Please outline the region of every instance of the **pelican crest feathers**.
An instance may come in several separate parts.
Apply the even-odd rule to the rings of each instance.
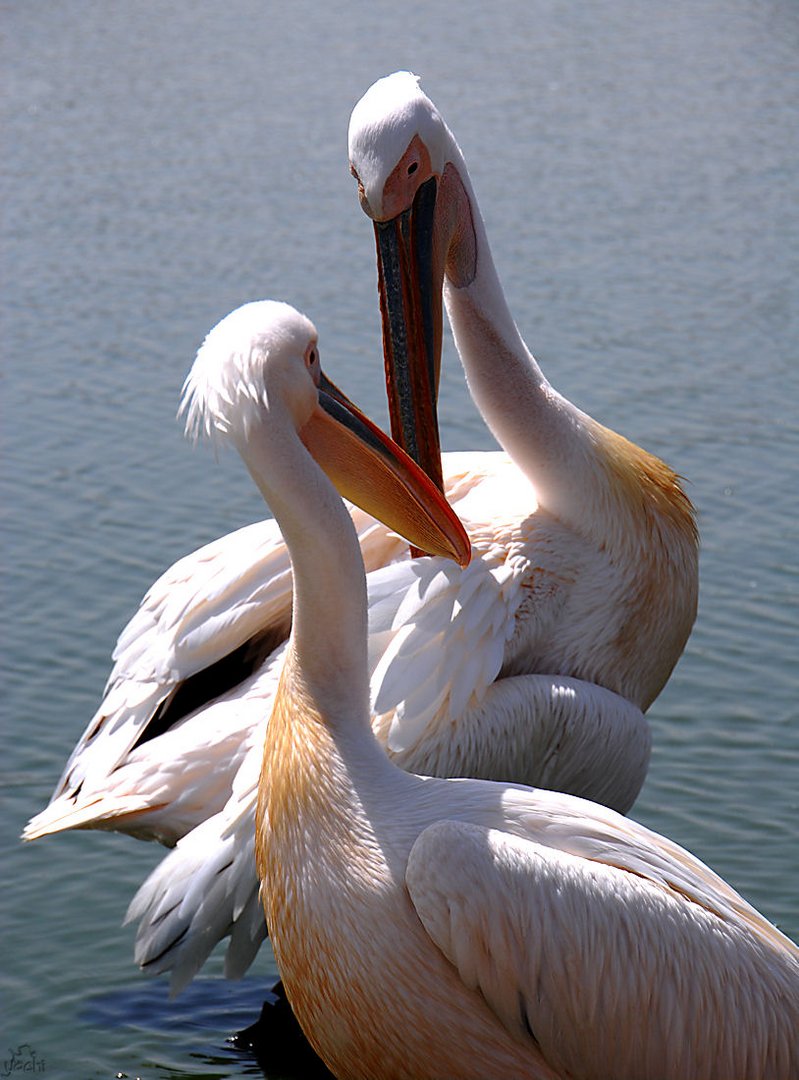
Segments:
[[[244,441],[268,404],[264,375],[264,366],[269,356],[293,345],[297,347],[317,336],[313,322],[282,301],[262,300],[245,304],[222,319],[206,336],[183,386],[178,416],[185,417],[185,433],[196,441],[204,435],[217,444],[229,440],[237,444]]]

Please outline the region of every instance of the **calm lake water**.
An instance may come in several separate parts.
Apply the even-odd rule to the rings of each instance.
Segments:
[[[346,160],[346,129],[351,106],[375,78],[403,66],[419,72],[464,149],[515,317],[550,379],[580,407],[665,458],[688,479],[703,533],[701,609],[685,654],[650,715],[656,743],[649,777],[632,815],[694,850],[790,935],[799,939],[799,691],[797,633],[799,586],[799,235],[797,134],[799,9],[793,0],[618,0],[613,5],[530,0],[389,5],[187,0],[114,5],[92,0],[4,3],[3,467],[4,597],[2,984],[1,1075],[23,1060],[60,1079],[260,1076],[254,1060],[225,1046],[225,1036],[254,1018],[276,971],[266,949],[242,984],[226,984],[217,958],[176,1002],[132,965],[133,928],[120,928],[128,900],[163,851],[118,835],[68,835],[22,847],[17,838],[27,818],[43,805],[102,691],[115,638],[152,580],[176,557],[265,513],[239,460],[187,445],[174,418],[179,389],[199,341],[222,315],[245,300],[271,295],[291,301],[317,322],[326,368],[381,422],[385,422],[372,231],[358,207]],[[441,395],[446,448],[489,447],[448,339]]]

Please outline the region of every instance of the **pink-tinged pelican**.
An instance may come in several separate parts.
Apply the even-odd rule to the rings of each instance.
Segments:
[[[276,516],[290,552],[293,574],[293,625],[264,743],[257,816],[257,853],[267,923],[289,1001],[314,1047],[340,1080],[609,1080],[790,1080],[799,1065],[799,949],[706,866],[678,845],[605,807],[561,793],[489,781],[421,777],[393,765],[371,730],[366,583],[356,530],[331,482],[315,462],[326,446],[306,434],[320,412],[312,327],[282,312],[292,331],[232,382],[208,368],[197,372],[189,392],[189,423],[235,443]],[[434,487],[413,484],[411,539],[422,509],[458,547]],[[408,500],[400,483],[384,502],[403,517]],[[347,449],[355,475],[360,447],[351,441]]]
[[[451,609],[477,624],[465,643],[460,665],[440,665],[427,692],[439,713],[418,730],[395,663],[384,685],[379,667],[372,685],[377,714],[387,713],[388,747],[406,747],[452,719],[451,701],[501,699],[486,720],[486,739],[503,742],[503,728],[515,729],[514,709],[522,707],[523,691],[511,702],[501,702],[503,683],[508,676],[533,693],[539,681],[556,673],[605,687],[645,711],[665,684],[684,647],[697,613],[698,541],[693,509],[675,473],[664,462],[587,416],[552,387],[525,345],[507,306],[463,156],[444,121],[411,72],[398,72],[375,83],[353,109],[349,129],[349,156],[363,209],[374,220],[378,257],[378,276],[393,436],[435,478],[439,453],[436,402],[442,338],[442,292],[471,395],[505,453],[474,454],[473,469],[479,475],[480,529],[459,506],[476,557],[464,573],[452,567],[444,590]],[[403,624],[441,628],[442,589],[403,601]],[[638,747],[650,737],[643,719],[616,781],[637,792],[647,773]],[[594,739],[587,734],[580,759],[570,761],[586,777],[602,773],[600,726]],[[553,745],[549,717],[538,712],[529,727],[529,759]],[[414,664],[418,655],[402,630],[397,648]],[[568,783],[545,786],[594,797]],[[578,721],[590,732],[594,717],[582,715]],[[571,698],[576,710],[582,706],[580,691]],[[572,723],[561,716],[563,731]]]

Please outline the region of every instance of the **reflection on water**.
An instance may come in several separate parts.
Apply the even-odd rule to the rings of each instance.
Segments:
[[[132,967],[133,928],[120,926],[128,901],[162,852],[122,837],[83,833],[22,847],[16,839],[26,819],[43,804],[102,690],[114,638],[157,573],[198,544],[265,514],[239,461],[190,450],[174,421],[179,386],[208,327],[242,301],[271,294],[308,311],[320,330],[325,367],[379,420],[385,420],[372,230],[358,209],[345,158],[348,111],[374,78],[403,65],[420,71],[464,148],[515,318],[551,381],[580,407],[663,457],[687,477],[703,530],[701,612],[685,655],[650,715],[656,740],[651,771],[634,815],[697,852],[794,938],[799,937],[796,824],[799,811],[796,641],[799,462],[795,112],[798,9],[787,0],[708,0],[704,3],[585,5],[411,3],[406,22],[387,35],[380,11],[360,0],[340,10],[306,0],[278,13],[256,0],[107,6],[95,0],[49,1],[8,10],[3,320],[6,367],[3,414],[5,566],[3,824],[7,852],[2,897],[6,960],[0,975],[7,1047],[28,1046],[50,1075],[76,1080],[122,1073],[143,1078],[258,1075],[256,1059],[225,1044],[226,1035],[254,1020],[276,971],[267,949],[242,984],[224,982],[218,957],[176,1002]],[[490,447],[491,439],[473,410],[448,338],[442,378],[442,434],[446,448]]]

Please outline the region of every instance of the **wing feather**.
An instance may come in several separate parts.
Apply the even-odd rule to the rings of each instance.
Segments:
[[[114,828],[171,843],[219,805],[211,799],[204,813],[200,801],[209,786],[201,782],[191,815],[171,813],[170,806],[186,805],[187,789],[210,768],[214,790],[229,789],[253,722],[244,715],[219,729],[215,742],[206,734],[215,729],[207,705],[234,684],[258,669],[289,634],[292,587],[288,553],[276,523],[270,519],[245,526],[180,559],[153,584],[118,639],[103,699],[71,754],[46,808],[30,820],[22,835],[27,840],[70,828],[91,827]],[[408,545],[354,506],[351,510],[368,567],[398,556]],[[198,688],[181,698],[192,679],[200,679]],[[184,728],[176,746],[172,737],[178,728]],[[161,819],[157,822],[149,816],[155,808]],[[233,658],[228,674],[220,669]],[[169,776],[173,786],[160,782]]]
[[[512,585],[515,575],[499,558],[477,553],[468,568],[462,569],[440,558],[396,564],[381,571],[382,594],[378,620],[370,621],[370,633],[375,635],[384,649],[372,672],[372,710],[379,716],[391,713],[388,748],[397,753],[410,751],[439,711],[442,725],[447,717],[456,719],[469,704],[478,704],[503,667],[506,644],[515,632],[515,613],[519,600]],[[390,628],[393,636],[386,645],[392,595],[397,607]],[[390,578],[395,585],[393,595],[386,586]],[[376,643],[371,643],[370,655],[377,655]]]
[[[581,1080],[626,1080],[649,1075],[665,1078],[789,1077],[799,1049],[799,954],[787,939],[754,938],[742,924],[704,898],[715,891],[712,872],[684,851],[677,861],[676,877],[691,878],[696,895],[690,901],[683,890],[667,883],[660,869],[652,878],[643,871],[652,834],[620,818],[638,873],[626,871],[611,861],[580,856],[546,842],[552,838],[453,820],[440,821],[421,832],[412,849],[405,877],[410,896],[425,929],[470,987],[479,990],[506,1028],[520,1037],[534,1039],[551,1066]],[[611,822],[598,823],[596,843]],[[673,860],[660,851],[654,861]]]
[[[225,959],[225,976],[239,979],[251,965],[266,934],[255,861],[255,817],[262,742],[268,715],[262,716],[251,751],[247,756],[235,776],[233,794],[224,809],[206,819],[185,835],[142,884],[130,904],[125,922],[139,921],[134,952],[136,962],[150,974],[170,973],[170,992],[177,995],[198,972],[218,942],[229,936]]]

